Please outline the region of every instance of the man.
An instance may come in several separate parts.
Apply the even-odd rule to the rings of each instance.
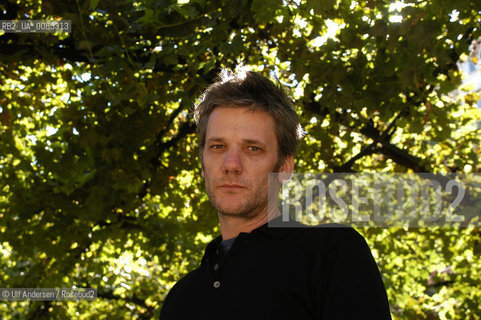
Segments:
[[[245,70],[236,74],[224,70],[219,80],[207,89],[195,111],[199,137],[203,176],[208,195],[218,214],[222,235],[208,244],[201,265],[178,282],[169,293],[164,303],[160,319],[337,319],[390,319],[389,307],[383,283],[370,251],[363,238],[351,228],[270,228],[267,223],[270,219],[278,219],[280,214],[276,206],[277,193],[281,182],[293,172],[295,151],[302,135],[298,118],[288,97],[282,89],[258,73]],[[278,181],[268,187],[268,172],[279,173]]]

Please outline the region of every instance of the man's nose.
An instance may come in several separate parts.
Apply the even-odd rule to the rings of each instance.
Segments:
[[[225,156],[222,169],[225,174],[232,173],[236,174],[240,174],[242,171],[242,164],[240,151],[233,148],[233,149],[228,150],[225,154]]]

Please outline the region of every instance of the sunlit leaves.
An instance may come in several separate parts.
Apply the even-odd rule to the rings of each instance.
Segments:
[[[212,81],[220,68],[246,64],[267,75],[275,76],[289,89],[308,134],[299,150],[297,171],[387,171],[480,172],[479,93],[465,81],[455,65],[458,60],[480,64],[469,53],[470,40],[479,38],[479,10],[473,2],[445,1],[260,1],[76,1],[69,3],[26,1],[5,9],[12,19],[72,19],[72,34],[1,34],[0,63],[0,276],[5,287],[91,286],[99,289],[101,297],[93,303],[0,303],[0,314],[12,319],[42,309],[46,318],[89,318],[107,313],[111,318],[156,318],[165,295],[176,280],[198,264],[206,242],[219,233],[216,217],[203,189],[191,111],[202,90]],[[363,230],[382,271],[395,318],[436,319],[479,319],[479,229],[406,230],[402,229]],[[350,167],[342,167],[373,142],[376,152],[361,157]]]

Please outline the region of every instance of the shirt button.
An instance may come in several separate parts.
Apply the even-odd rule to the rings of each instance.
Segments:
[[[214,288],[219,288],[221,284],[220,283],[219,281],[215,281],[213,284]]]
[[[216,271],[219,269],[219,265],[217,263],[213,266],[213,270]]]

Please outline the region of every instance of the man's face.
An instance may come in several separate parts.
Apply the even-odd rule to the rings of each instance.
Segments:
[[[273,117],[263,110],[250,110],[246,107],[219,107],[214,110],[210,116],[207,127],[205,145],[203,152],[203,167],[202,174],[205,179],[205,184],[208,195],[213,205],[221,215],[240,217],[246,219],[252,218],[263,212],[267,212],[268,196],[268,172],[292,170],[293,157],[288,157],[280,167],[276,168],[278,157],[278,144],[275,133],[275,125]]]

